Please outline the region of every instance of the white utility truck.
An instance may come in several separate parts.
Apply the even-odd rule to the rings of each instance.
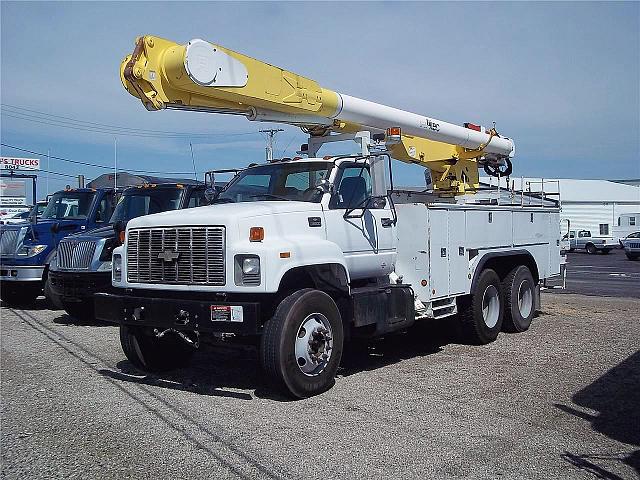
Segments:
[[[469,124],[462,127],[326,90],[313,81],[199,39],[182,46],[153,36],[139,37],[134,52],[120,66],[124,87],[152,110],[167,108],[247,115],[250,120],[276,121],[302,126],[310,141],[301,147],[305,157],[277,160],[243,169],[215,198],[211,206],[139,217],[127,223],[125,244],[114,250],[112,280],[119,293],[99,295],[96,299],[97,317],[120,324],[120,340],[126,356],[138,369],[159,370],[184,365],[198,347],[201,335],[242,335],[259,337],[262,367],[272,380],[295,398],[321,393],[332,386],[346,340],[359,337],[369,338],[405,330],[421,319],[448,317],[459,322],[468,341],[482,345],[495,340],[501,330],[520,333],[529,327],[539,303],[539,287],[546,279],[560,274],[559,213],[557,206],[524,206],[522,202],[474,201],[472,195],[478,188],[478,166],[495,175],[510,172],[515,143],[493,130]],[[423,193],[394,191],[391,159],[420,164],[431,171],[433,191]],[[318,157],[318,151],[326,142],[357,141],[358,151],[353,155]]]

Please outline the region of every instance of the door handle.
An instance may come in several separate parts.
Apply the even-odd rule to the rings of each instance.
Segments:
[[[387,228],[392,226],[393,224],[393,220],[390,218],[383,218],[382,217],[381,222],[382,227]]]

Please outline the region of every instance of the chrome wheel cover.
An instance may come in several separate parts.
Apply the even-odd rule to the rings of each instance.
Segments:
[[[296,334],[295,341],[295,356],[297,364],[301,371],[308,376],[318,376],[326,367],[331,357],[333,346],[333,336],[330,323],[325,315],[318,313],[312,313],[303,320]]]

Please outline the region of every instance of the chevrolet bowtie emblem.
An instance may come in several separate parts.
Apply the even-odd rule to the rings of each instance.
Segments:
[[[178,258],[180,254],[179,252],[175,252],[171,250],[163,250],[165,251],[161,252],[157,255],[157,258],[162,260],[165,262],[172,262],[178,259]]]

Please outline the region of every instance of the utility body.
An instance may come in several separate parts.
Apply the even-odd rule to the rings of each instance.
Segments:
[[[204,336],[246,336],[259,339],[261,365],[270,379],[295,398],[311,396],[332,387],[345,343],[354,338],[372,338],[403,331],[426,318],[448,318],[457,322],[469,342],[483,344],[495,340],[501,330],[520,332],[528,329],[539,303],[539,287],[546,279],[560,275],[560,222],[557,202],[531,208],[518,202],[485,201],[465,195],[477,191],[478,165],[495,175],[510,172],[514,141],[471,123],[462,127],[332,92],[305,78],[200,40],[182,46],[154,37],[140,37],[133,54],[124,60],[120,71],[125,88],[151,110],[166,108],[242,114],[253,120],[265,119],[300,125],[309,133],[308,143],[300,148],[307,158],[284,159],[245,168],[216,196],[211,206],[134,218],[127,225],[125,243],[113,251],[112,274],[113,293],[95,295],[96,315],[103,320],[119,323],[121,345],[128,359],[141,370],[160,370],[186,364]],[[396,190],[392,181],[392,158],[416,163],[431,169],[434,191],[418,193]],[[338,141],[355,141],[359,147],[353,155],[319,157],[321,146]]]

